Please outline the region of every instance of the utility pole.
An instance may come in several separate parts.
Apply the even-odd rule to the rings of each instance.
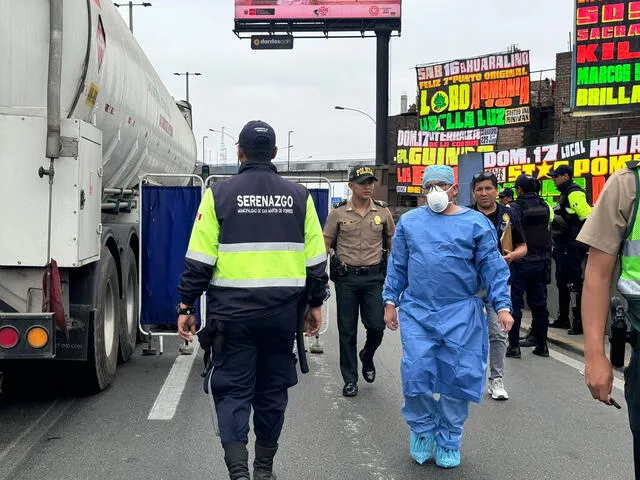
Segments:
[[[189,104],[189,77],[190,75],[194,76],[198,76],[202,75],[201,73],[197,72],[190,72],[186,71],[188,72],[174,72],[173,74],[177,76],[186,76],[186,100]]]
[[[227,153],[226,146],[224,140],[224,136],[225,132],[224,131],[225,127],[223,126],[221,129],[221,137],[220,152],[221,160],[222,164],[226,164],[227,160]]]
[[[203,164],[206,163],[205,156],[205,139],[209,138],[206,135],[202,137],[202,160]]]
[[[121,3],[115,3],[113,4],[117,7],[129,6],[129,28],[132,33],[133,33],[133,7],[136,6],[150,7],[153,5],[149,2],[133,3],[134,2],[130,1],[129,2],[125,4]]]
[[[375,166],[388,165],[388,116],[389,82],[389,48],[391,31],[387,30],[376,30],[377,44],[376,67],[376,160]]]
[[[290,172],[290,165],[291,149],[292,145],[291,144],[291,134],[295,132],[293,131],[288,131],[288,144],[287,151],[288,149],[287,160],[287,172]]]

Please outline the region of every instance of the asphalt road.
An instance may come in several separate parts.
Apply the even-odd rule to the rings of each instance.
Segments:
[[[632,447],[623,392],[614,387],[614,396],[623,407],[620,411],[591,400],[579,371],[579,358],[554,349],[554,358],[542,359],[525,350],[522,360],[508,359],[505,382],[511,398],[503,403],[486,398],[481,405],[474,405],[464,432],[461,467],[447,472],[430,463],[420,467],[408,455],[408,430],[400,412],[402,400],[399,378],[401,348],[398,333],[388,332],[376,360],[378,378],[372,386],[361,381],[359,397],[347,399],[341,396],[342,381],[339,374],[336,323],[332,323],[322,339],[325,354],[309,355],[311,373],[300,377],[300,383],[290,391],[290,404],[276,465],[279,479],[366,480],[408,480],[429,478],[482,479],[536,479],[633,478]],[[115,382],[101,394],[85,397],[64,396],[48,382],[40,382],[35,392],[0,396],[0,480],[87,479],[123,480],[228,479],[219,443],[213,432],[208,399],[201,391],[201,354],[197,355],[182,392],[178,381],[162,388],[177,357],[176,342],[167,341],[164,355],[146,358],[139,351],[129,363],[120,367]],[[168,420],[150,420],[162,389],[166,398],[180,399]]]

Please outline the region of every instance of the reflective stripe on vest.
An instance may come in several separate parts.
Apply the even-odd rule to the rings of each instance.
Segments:
[[[638,210],[639,200],[636,194],[633,218],[628,228],[628,234],[622,246],[620,256],[621,270],[620,277],[617,284],[618,289],[623,296],[628,297],[640,296],[640,225],[638,221]],[[636,191],[640,183],[640,169],[635,169],[636,181]]]

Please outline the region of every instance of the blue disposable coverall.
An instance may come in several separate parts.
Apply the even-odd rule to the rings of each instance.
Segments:
[[[487,322],[482,300],[474,295],[485,287],[489,301],[497,311],[512,308],[508,289],[509,269],[498,250],[495,229],[484,215],[468,208],[462,208],[452,215],[437,214],[427,207],[420,207],[402,215],[394,235],[383,295],[384,302],[390,301],[399,307],[399,320],[403,350],[401,373],[405,401],[403,415],[414,433],[419,436],[434,434],[438,445],[447,449],[459,450],[463,425],[468,415],[470,401],[479,403],[483,394],[488,344]],[[439,402],[432,396],[440,393]]]

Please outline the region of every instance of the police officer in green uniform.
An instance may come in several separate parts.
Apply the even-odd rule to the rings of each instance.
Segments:
[[[554,217],[552,223],[553,257],[556,263],[556,284],[558,291],[559,313],[558,318],[549,326],[556,328],[568,328],[570,336],[582,334],[581,313],[580,307],[583,275],[582,266],[586,256],[586,249],[576,239],[585,220],[591,212],[591,208],[586,199],[586,192],[572,180],[572,169],[567,165],[561,165],[547,174],[554,179],[554,183],[561,195],[558,203],[554,208]],[[576,306],[573,311],[573,321],[570,325],[569,317],[572,291],[576,295]]]
[[[323,232],[327,251],[331,253],[331,277],[335,284],[340,350],[340,367],[344,382],[343,395],[349,397],[356,396],[358,392],[357,330],[359,315],[367,331],[365,346],[358,355],[362,363],[362,374],[365,381],[371,383],[375,380],[376,372],[373,360],[375,351],[381,344],[385,327],[382,294],[386,266],[384,250],[390,246],[395,227],[392,216],[385,203],[372,199],[374,184],[377,180],[371,167],[358,165],[349,172],[349,184],[352,194],[351,199],[335,204],[327,219]]]
[[[638,162],[629,162],[628,167],[615,172],[607,181],[592,212],[577,238],[581,242],[589,246],[589,254],[586,267],[582,303],[585,352],[585,380],[593,398],[610,406],[613,380],[612,368],[605,352],[605,338],[612,279],[616,266],[620,262],[620,272],[617,282],[618,291],[624,296],[628,303],[627,315],[632,324],[632,341],[633,353],[629,364],[625,371],[625,394],[631,431],[633,435],[635,472],[635,477],[640,479],[640,345],[638,341],[640,327],[640,227],[638,212],[640,204],[637,194],[640,186],[640,171]]]

